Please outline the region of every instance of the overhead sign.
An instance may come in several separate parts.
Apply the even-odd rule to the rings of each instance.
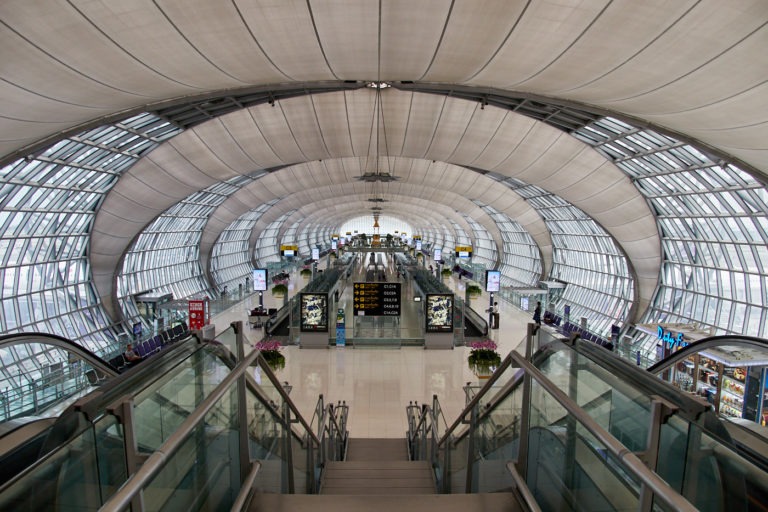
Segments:
[[[457,246],[456,245],[455,250],[457,253],[462,252],[472,252],[472,247],[470,246]]]
[[[401,283],[375,282],[365,282],[363,283],[354,283],[353,290],[353,299],[354,309],[353,314],[357,316],[400,316],[401,312],[400,300],[401,298]]]

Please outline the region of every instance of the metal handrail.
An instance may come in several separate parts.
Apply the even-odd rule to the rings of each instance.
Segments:
[[[528,510],[531,512],[541,512],[541,509],[529,489],[527,485],[519,473],[513,461],[509,461],[506,466],[513,479],[515,486],[524,500]]]
[[[311,429],[289,396],[285,391],[277,378],[271,370],[268,364],[259,351],[255,351],[251,355],[255,353],[261,367],[265,372],[268,378],[271,382],[289,408],[293,413],[315,443],[315,444],[319,445],[320,441],[316,434]],[[250,359],[250,356],[246,359]],[[250,360],[253,361],[255,358]]]
[[[243,510],[246,504],[246,501],[252,490],[257,475],[261,468],[261,461],[254,461],[250,471],[243,484],[231,508],[231,512],[239,512]]]
[[[681,512],[693,512],[697,510],[694,506],[672,488],[657,474],[648,468],[635,454],[631,452],[587,414],[561,390],[521,355],[515,351],[511,351],[507,359],[516,363],[530,376],[571,415],[601,443],[605,446],[610,453],[625,465],[638,477],[642,484],[647,486],[656,496],[674,509]]]
[[[512,362],[512,351],[505,358],[497,369],[482,388],[465,407],[451,426],[446,431],[438,443],[437,447],[441,447],[459,425],[463,424],[463,420],[476,406],[482,398],[510,365]]]

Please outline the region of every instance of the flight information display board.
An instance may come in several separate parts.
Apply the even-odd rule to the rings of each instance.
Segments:
[[[354,315],[359,316],[400,316],[401,312],[401,283],[379,282],[360,282],[354,284],[353,290],[354,308]]]
[[[301,318],[300,331],[303,332],[328,332],[328,293],[300,293],[300,310]]]
[[[431,333],[438,333],[453,332],[453,294],[427,294],[425,307],[426,325],[426,332]]]

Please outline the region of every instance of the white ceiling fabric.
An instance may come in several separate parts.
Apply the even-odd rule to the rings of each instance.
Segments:
[[[767,76],[768,10],[763,0],[679,0],[563,2],[511,0],[444,1],[370,0],[347,1],[263,0],[135,0],[107,1],[8,0],[0,4],[0,43],[4,49],[0,86],[0,154],[9,153],[55,133],[119,111],[194,94],[268,84],[330,80],[400,80],[453,83],[534,93],[594,105],[650,121],[699,139],[764,171],[768,168]]]
[[[116,265],[135,236],[155,217],[190,194],[220,181],[265,168],[288,165],[285,169],[264,175],[224,202],[202,240],[206,245],[238,215],[270,200],[296,194],[271,212],[286,211],[312,203],[315,189],[331,184],[348,184],[347,193],[371,194],[371,184],[355,181],[360,174],[376,170],[376,150],[389,158],[378,158],[378,170],[399,177],[402,181],[380,184],[380,191],[398,194],[401,187],[421,187],[424,198],[470,213],[480,209],[469,199],[477,199],[505,213],[522,224],[540,245],[547,269],[551,260],[551,241],[541,218],[518,196],[489,178],[458,166],[473,166],[520,179],[559,195],[595,218],[624,247],[637,275],[642,308],[649,301],[658,280],[660,263],[658,234],[654,218],[646,202],[623,172],[587,145],[550,126],[519,114],[489,106],[482,110],[476,102],[441,96],[387,89],[381,92],[381,119],[373,123],[377,95],[371,88],[292,98],[239,111],[211,120],[170,139],[139,161],[121,177],[100,208],[92,230],[90,254],[95,283],[104,303],[109,303]],[[461,202],[451,199],[452,193],[463,197]]]

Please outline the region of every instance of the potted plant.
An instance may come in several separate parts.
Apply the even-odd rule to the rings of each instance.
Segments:
[[[305,268],[300,271],[300,274],[303,278],[308,279],[310,278],[312,273],[311,269]]]
[[[272,289],[272,295],[276,298],[281,298],[285,296],[287,294],[288,290],[287,286],[284,284],[276,284]]]
[[[496,350],[497,346],[496,343],[490,340],[479,341],[471,344],[472,349],[468,358],[468,364],[471,371],[480,379],[486,379],[490,377],[493,372],[501,363],[501,359],[500,355]]]
[[[255,345],[255,348],[260,351],[262,356],[272,370],[275,371],[285,368],[285,357],[280,352],[283,348],[280,342],[275,340],[262,340]]]
[[[466,289],[467,294],[472,298],[474,299],[478,297],[482,294],[482,290],[479,286],[475,285],[468,285]]]
[[[442,277],[445,279],[450,278],[452,274],[452,270],[447,268],[444,268],[441,272]]]

